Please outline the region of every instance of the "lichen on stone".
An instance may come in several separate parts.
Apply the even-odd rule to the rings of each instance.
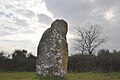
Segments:
[[[37,53],[36,69],[36,71],[39,75],[54,76],[63,76],[65,75],[67,71],[68,59],[68,46],[67,42],[66,37],[68,26],[67,22],[66,22],[63,20],[57,20],[59,19],[56,20],[52,23],[50,28],[49,28],[44,32],[42,37],[39,43]]]

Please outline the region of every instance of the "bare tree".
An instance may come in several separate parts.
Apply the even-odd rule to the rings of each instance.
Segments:
[[[93,53],[99,46],[105,42],[105,38],[100,38],[100,35],[102,31],[102,27],[99,25],[91,25],[86,28],[76,28],[78,36],[77,34],[77,37],[73,40],[75,40],[75,46],[74,46],[76,50],[80,52],[81,54],[88,53],[89,55]]]
[[[82,54],[84,54],[86,50],[85,45],[85,33],[83,31],[82,32],[80,28],[78,28],[76,29],[78,34],[75,38],[74,41],[75,41],[74,46],[75,44],[74,48],[79,52]]]

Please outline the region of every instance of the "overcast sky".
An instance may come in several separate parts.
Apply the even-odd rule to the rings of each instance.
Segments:
[[[69,29],[67,37],[68,38],[69,48],[69,54],[73,54],[74,51],[72,47],[72,39],[74,38],[75,32],[75,27],[81,27],[83,25],[95,24],[99,24],[102,25],[103,29],[103,36],[109,38],[108,42],[107,42],[101,47],[103,48],[111,50],[120,50],[120,36],[119,38],[120,32],[120,0],[0,0],[0,51],[2,50],[6,51],[11,52],[15,49],[25,49],[29,51],[29,52],[33,52],[36,55],[37,46],[42,35],[45,30],[50,27],[50,24],[56,19],[63,19],[67,21],[69,25]]]

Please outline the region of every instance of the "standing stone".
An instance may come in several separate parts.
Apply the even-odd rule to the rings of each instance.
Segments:
[[[43,34],[38,46],[37,55],[36,70],[37,74],[41,75],[50,76],[63,76],[65,75],[67,71],[68,59],[68,46],[66,38],[67,30],[68,30],[68,26],[67,22],[66,22],[63,20],[58,20],[58,19],[54,21],[51,25],[51,27],[46,30]]]

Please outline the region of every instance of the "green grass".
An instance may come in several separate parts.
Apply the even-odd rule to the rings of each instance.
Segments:
[[[109,73],[103,73],[89,72],[85,72],[83,73],[71,73],[67,74],[68,79],[71,80],[120,80],[120,73],[115,72]]]
[[[36,80],[68,80],[67,77],[63,76],[65,77],[53,76],[55,77],[43,76],[36,76]]]
[[[69,79],[67,80],[120,80],[120,73],[115,72],[109,73],[104,73],[90,72],[85,72],[83,73],[69,73],[65,76]],[[38,76],[33,72],[0,72],[0,80],[65,80],[60,77],[48,77]]]
[[[35,75],[35,73],[29,72],[0,72],[0,80],[36,80]]]

